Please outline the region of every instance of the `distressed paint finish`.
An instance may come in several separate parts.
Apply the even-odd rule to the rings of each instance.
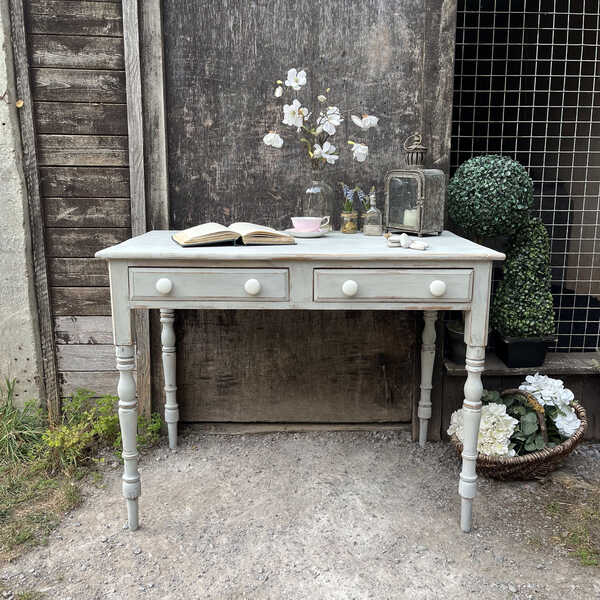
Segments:
[[[240,219],[280,227],[290,226],[289,217],[300,212],[311,169],[298,144],[288,142],[280,152],[262,144],[263,133],[274,126],[281,132],[281,102],[273,97],[274,82],[292,66],[307,69],[309,84],[292,97],[314,101],[317,94],[330,87],[329,102],[358,114],[367,111],[380,116],[380,127],[366,137],[347,119],[332,141],[341,148],[342,159],[321,173],[333,187],[339,179],[367,186],[376,185],[383,208],[383,178],[387,169],[401,167],[402,141],[417,129],[425,131],[433,163],[444,168],[448,163],[455,1],[434,2],[430,0],[368,1],[328,0],[324,2],[277,0],[247,3],[236,0],[206,2],[202,11],[189,1],[163,3],[170,226],[179,229],[207,220],[229,223]],[[332,314],[232,314],[219,313],[183,313],[179,322],[186,333],[181,343],[186,369],[180,375],[180,402],[183,419],[214,420],[408,420],[416,389],[416,373],[404,374],[405,361],[417,353],[415,316],[389,313],[374,318],[364,313],[347,313],[344,319]],[[287,386],[290,404],[283,409],[278,383],[282,377],[288,382],[300,366],[323,383],[317,399],[307,403],[305,386]],[[312,348],[305,333],[318,329],[326,341],[321,350],[336,361],[335,371],[320,369],[320,348]],[[368,163],[354,163],[345,139],[369,142],[371,154]],[[274,365],[270,337],[274,330],[281,340],[295,340],[295,344],[285,344]],[[380,400],[392,389],[401,390],[390,405]],[[213,365],[228,364],[228,378],[220,378]],[[273,380],[261,392],[257,403],[255,393],[260,381]],[[247,363],[251,356],[254,371],[262,376],[248,376]],[[382,359],[387,369],[387,392],[383,388]],[[199,386],[213,391],[198,401]],[[390,347],[389,331],[398,332],[394,348]],[[356,360],[357,351],[362,356],[358,376]],[[336,207],[342,204],[336,189]],[[205,345],[205,337],[218,342]]]
[[[113,331],[120,374],[118,390],[125,465],[123,493],[127,500],[130,529],[138,528],[137,499],[140,490],[133,416],[136,407],[134,378],[127,372],[134,370],[132,316],[135,309],[159,308],[161,314],[164,379],[166,396],[165,418],[169,426],[169,447],[175,448],[177,420],[174,311],[182,308],[214,313],[215,308],[231,311],[254,309],[261,318],[268,314],[264,309],[273,308],[277,314],[288,316],[294,310],[319,312],[332,311],[343,320],[350,311],[384,311],[400,310],[425,311],[424,356],[422,371],[423,396],[419,416],[426,421],[431,414],[428,406],[434,360],[426,360],[428,353],[433,352],[435,312],[439,310],[463,310],[465,314],[465,335],[468,377],[465,386],[465,430],[463,460],[459,489],[461,497],[461,527],[465,532],[471,529],[473,499],[476,493],[475,460],[482,394],[481,375],[484,365],[493,260],[504,260],[504,255],[445,232],[432,239],[429,252],[387,247],[383,239],[334,233],[321,240],[301,240],[291,246],[229,246],[182,248],[172,241],[170,231],[152,231],[97,253],[95,257],[109,260]],[[304,404],[294,407],[301,412],[316,405],[315,396],[323,393],[323,380],[305,369],[306,361],[301,356],[294,373],[283,369],[290,346],[302,339],[300,332],[295,338],[280,337],[280,331],[270,330],[271,346],[267,361],[260,363],[245,348],[227,363],[218,364],[215,378],[229,388],[232,360],[242,361],[251,395],[267,417],[278,409],[277,402],[292,397],[294,389],[301,388]],[[339,379],[339,387],[349,389],[348,396],[360,386],[361,381],[344,382],[345,373],[334,361],[339,358],[322,353],[327,340],[321,329],[308,337],[310,354]],[[342,271],[346,280],[337,282],[342,291],[334,301],[323,301],[315,292],[316,275]],[[470,292],[457,294],[447,284],[455,274],[472,271],[473,279],[468,278]],[[409,273],[425,286],[389,286],[389,273]],[[270,275],[280,277],[283,272],[289,276],[289,291],[274,297],[269,288]],[[352,350],[354,377],[361,374],[359,362],[365,355],[363,342],[371,327]],[[210,379],[199,347],[187,356],[198,356],[203,369],[195,377]],[[280,370],[280,379],[260,371],[262,364],[269,364]],[[260,283],[257,294],[248,290],[247,285],[252,278]],[[385,385],[384,400],[389,401],[389,382],[382,368]],[[278,393],[272,405],[265,403],[264,397],[271,398],[272,387]],[[345,291],[351,279],[356,289],[351,295]],[[394,341],[388,328],[382,338]],[[194,273],[202,285],[191,285]],[[228,335],[232,329],[224,326],[218,329]],[[214,342],[203,337],[205,347]],[[406,371],[396,379],[406,379]],[[242,271],[249,279],[239,278]],[[247,330],[249,338],[256,330]],[[230,346],[241,340],[229,340]],[[347,327],[355,324],[348,318]]]
[[[431,397],[433,366],[435,358],[435,352],[436,348],[435,343],[436,337],[435,324],[437,317],[437,311],[426,311],[424,314],[424,328],[422,334],[421,357],[421,382],[420,386],[421,392],[418,408],[419,428],[419,442],[422,448],[427,440],[428,427],[432,414],[432,408]]]

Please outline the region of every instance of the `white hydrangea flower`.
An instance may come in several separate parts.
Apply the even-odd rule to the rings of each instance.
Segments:
[[[306,85],[307,81],[306,72],[302,70],[298,72],[294,67],[288,71],[286,80],[285,81],[285,85],[295,90],[300,90],[302,86]]]
[[[565,437],[569,438],[574,434],[581,425],[581,420],[577,417],[573,408],[569,407],[566,412],[559,412],[554,421],[560,434]]]
[[[339,155],[335,154],[336,147],[328,141],[325,141],[323,145],[317,144],[314,145],[313,154],[313,158],[321,158],[325,159],[328,164],[334,164],[339,159]]]
[[[527,376],[525,382],[518,388],[527,391],[533,394],[534,396],[542,406],[548,405],[555,406],[558,397],[560,404],[560,396],[564,388],[563,380],[553,379],[547,376],[537,373],[532,376]]]
[[[573,392],[569,389],[564,387],[563,381],[559,379],[554,379],[547,376],[536,373],[535,375],[526,377],[525,382],[518,388],[530,392],[542,406],[553,406],[557,408],[557,414],[554,421],[560,434],[566,437],[571,437],[580,426],[581,422],[577,417],[572,405],[574,398]]]
[[[479,453],[487,455],[515,456],[514,450],[509,448],[510,440],[518,421],[506,413],[506,405],[497,403],[490,403],[482,407],[477,449]],[[460,441],[464,442],[464,416],[462,408],[452,413],[450,426],[448,430],[449,435],[455,434]]]
[[[306,108],[302,108],[299,100],[294,99],[291,105],[285,104],[283,108],[284,114],[283,124],[298,128],[302,127],[305,117],[308,112]]]
[[[263,141],[266,145],[271,146],[275,148],[281,148],[283,144],[283,140],[275,131],[271,131],[263,137]]]

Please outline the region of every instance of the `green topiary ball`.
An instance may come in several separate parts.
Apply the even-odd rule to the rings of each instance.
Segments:
[[[526,219],[533,200],[533,183],[524,167],[508,157],[496,155],[486,155],[472,158],[462,164],[455,173],[448,184],[447,193],[448,212],[451,220],[469,236],[478,239],[513,234]]]
[[[542,337],[554,335],[555,329],[553,302],[550,286],[549,236],[543,223],[537,218],[530,218],[512,239],[503,268],[503,277],[493,301],[491,324],[503,337]]]

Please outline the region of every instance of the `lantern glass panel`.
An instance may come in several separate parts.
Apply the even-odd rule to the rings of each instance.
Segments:
[[[388,223],[400,224],[405,228],[418,230],[420,225],[420,212],[418,204],[418,200],[420,196],[420,182],[418,178],[405,175],[401,176],[395,176],[390,179],[389,186],[389,208]]]

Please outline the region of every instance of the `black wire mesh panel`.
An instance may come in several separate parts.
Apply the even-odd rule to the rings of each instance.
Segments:
[[[600,6],[599,0],[458,0],[451,172],[471,156],[496,153],[511,156],[527,168],[535,184],[535,209],[548,228],[551,238],[552,284],[557,321],[558,341],[553,350],[564,351],[596,350],[600,344],[600,223],[600,101],[598,97]]]

